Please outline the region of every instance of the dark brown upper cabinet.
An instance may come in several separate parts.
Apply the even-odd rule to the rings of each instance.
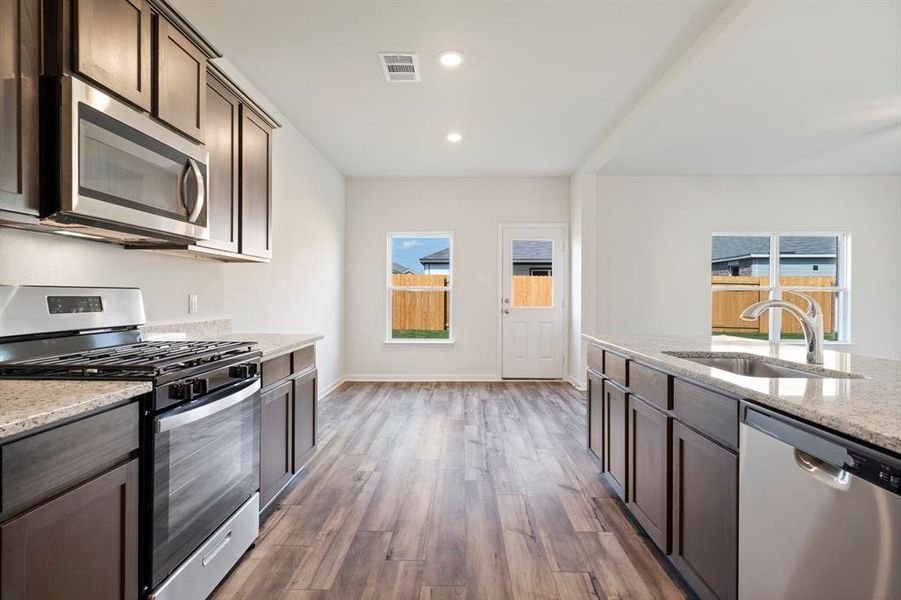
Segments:
[[[272,254],[271,154],[272,127],[262,118],[246,106],[242,106],[240,153],[241,175],[241,254],[263,258],[271,258]]]
[[[0,222],[34,219],[38,214],[38,81],[40,57],[40,0],[0,0]]]
[[[207,56],[184,35],[164,18],[157,16],[157,55],[155,72],[156,86],[155,114],[161,120],[196,140],[203,142],[207,107]]]
[[[145,0],[73,0],[73,70],[89,78],[144,110],[150,111],[152,107],[152,14],[150,4]]]
[[[209,178],[208,182],[209,220],[209,240],[198,242],[198,246],[234,253],[239,252],[239,152],[240,100],[230,89],[211,73],[206,82],[206,145],[209,152]]]

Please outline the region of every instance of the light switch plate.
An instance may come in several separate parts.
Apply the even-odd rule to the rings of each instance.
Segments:
[[[189,294],[189,307],[188,311],[190,315],[198,312],[198,294]]]

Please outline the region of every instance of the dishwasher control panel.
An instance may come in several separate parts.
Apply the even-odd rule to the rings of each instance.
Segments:
[[[853,475],[894,493],[901,494],[901,470],[878,460],[863,455],[853,451],[848,451],[852,464],[845,463],[844,468]]]

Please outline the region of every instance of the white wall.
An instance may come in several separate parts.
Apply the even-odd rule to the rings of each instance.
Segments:
[[[852,353],[901,359],[901,183],[901,177],[603,177],[597,177],[597,292],[595,333],[636,333],[707,334],[710,330],[710,235],[715,231],[848,231],[852,239]]]
[[[318,347],[321,392],[339,382],[344,372],[343,357],[344,177],[235,70],[226,63],[222,66],[255,98],[272,110],[284,125],[273,137],[273,259],[271,264],[231,264],[122,249],[117,246],[47,234],[0,228],[0,284],[136,286],[144,291],[148,322],[154,323],[222,316],[232,317],[236,332],[314,332],[326,335]],[[187,315],[189,293],[198,294],[200,312],[195,315]]]
[[[497,361],[499,304],[498,275],[498,224],[506,222],[569,222],[569,178],[465,179],[380,179],[362,178],[347,180],[346,328],[348,377],[354,379],[496,379],[499,373]],[[455,343],[451,346],[385,344],[386,306],[386,235],[393,231],[451,231],[454,236],[454,281],[453,310]]]

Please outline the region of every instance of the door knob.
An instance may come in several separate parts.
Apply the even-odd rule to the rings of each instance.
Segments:
[[[506,314],[510,314],[510,310],[509,308],[505,308],[504,310],[503,308],[503,313]]]

